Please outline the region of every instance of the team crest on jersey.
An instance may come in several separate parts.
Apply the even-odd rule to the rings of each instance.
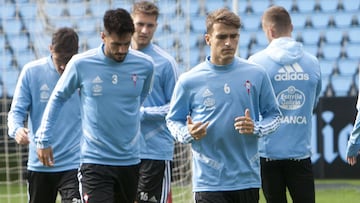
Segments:
[[[137,74],[132,74],[132,80],[135,87],[136,85],[137,79],[137,77],[138,79]]]
[[[50,89],[47,84],[43,84],[40,88],[40,102],[47,102],[51,94]]]
[[[244,85],[248,94],[249,95],[250,95],[250,91],[252,86],[251,82],[248,80],[247,79]]]
[[[92,90],[93,96],[98,96],[102,95],[102,91],[103,89],[101,84],[103,83],[103,82],[99,76],[97,76],[92,82]]]

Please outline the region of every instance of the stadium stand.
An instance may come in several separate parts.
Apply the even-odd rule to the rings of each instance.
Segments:
[[[315,2],[318,4],[320,10],[318,11],[321,12],[326,12],[330,13],[335,12],[342,6],[339,6],[339,1],[329,1],[323,0],[319,0]]]
[[[359,33],[359,1],[349,0],[336,0],[332,1],[320,0],[270,0],[265,2],[261,0],[251,0],[244,2],[239,2],[239,13],[242,18],[242,36],[239,45],[241,56],[245,57],[267,44],[262,33],[260,21],[262,11],[270,5],[275,4],[281,5],[291,10],[292,17],[297,40],[303,42],[306,49],[319,56],[321,60],[338,60],[342,57],[358,60],[358,51],[354,51],[360,42]],[[97,1],[73,0],[64,1],[56,0],[46,1],[41,4],[33,0],[13,1],[5,1],[1,8],[1,18],[0,31],[4,32],[0,38],[0,44],[7,44],[1,53],[8,52],[1,58],[5,58],[3,64],[10,65],[5,61],[10,61],[12,66],[16,65],[15,61],[21,61],[18,65],[23,66],[25,59],[40,57],[43,48],[34,45],[38,40],[35,33],[42,32],[46,33],[55,27],[64,26],[73,26],[78,30],[82,38],[81,43],[82,50],[96,47],[99,42],[92,35],[97,35],[101,30],[101,17],[107,8],[121,6],[130,9],[130,4],[125,4],[121,1],[105,1],[101,3]],[[200,0],[190,4],[170,0],[160,6],[165,14],[175,16],[161,25],[165,32],[156,32],[160,39],[167,33],[174,36],[190,31],[191,36],[205,33],[204,24],[206,12],[222,6],[231,7],[231,1],[227,0],[219,1],[212,1]],[[156,40],[168,49],[183,47],[183,41],[177,43],[168,37],[169,43],[162,40]],[[22,51],[27,55],[34,54],[34,57],[24,57],[20,60],[15,59]],[[194,46],[194,37],[190,37],[189,48]],[[185,19],[184,14],[189,15],[189,20]],[[33,53],[28,53],[30,48]],[[256,46],[251,44],[257,42]],[[20,69],[22,67],[14,67]]]

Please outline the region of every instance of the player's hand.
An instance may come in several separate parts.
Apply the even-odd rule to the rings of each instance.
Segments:
[[[16,132],[15,139],[17,143],[22,145],[26,145],[30,143],[28,135],[29,131],[29,129],[27,128],[19,128]]]
[[[206,136],[207,128],[207,127],[209,124],[209,122],[202,123],[202,122],[193,123],[192,118],[189,116],[187,116],[187,124],[188,130],[191,135],[195,140],[199,140],[205,136]]]
[[[44,166],[50,166],[50,167],[54,165],[54,161],[52,148],[50,146],[49,148],[39,149],[37,149],[37,151],[38,159],[39,159],[41,163],[43,163]]]
[[[254,123],[252,119],[251,120],[250,111],[251,110],[247,109],[245,110],[245,114],[244,116],[236,117],[235,120],[234,126],[237,131],[241,134],[249,134],[247,135],[253,134],[254,130]]]
[[[354,166],[355,165],[357,161],[357,157],[347,157],[347,162],[352,166]]]

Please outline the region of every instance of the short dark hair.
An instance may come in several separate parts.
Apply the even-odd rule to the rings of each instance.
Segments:
[[[270,6],[264,13],[262,19],[263,23],[274,26],[275,30],[279,35],[287,33],[292,30],[292,25],[291,18],[289,13],[284,7],[278,6]]]
[[[78,53],[79,45],[79,39],[78,35],[74,30],[74,29],[66,27],[62,27],[64,28],[59,28],[57,31],[52,34],[52,47],[54,51],[55,52],[60,54],[67,55],[71,56],[77,53]]]
[[[133,16],[138,13],[142,13],[148,15],[155,16],[156,18],[157,19],[159,15],[159,9],[154,3],[147,1],[140,1],[136,3],[133,6],[132,12],[132,16]]]
[[[232,26],[238,29],[242,26],[241,25],[240,17],[233,12],[226,8],[220,8],[208,14],[206,21],[206,25],[207,33],[208,33],[212,32],[213,26],[216,23],[221,23],[227,25]]]
[[[109,34],[115,33],[120,36],[130,33],[133,34],[135,30],[133,21],[131,16],[127,10],[120,8],[116,8],[118,9],[111,9],[106,11],[103,18],[104,26],[105,31]]]

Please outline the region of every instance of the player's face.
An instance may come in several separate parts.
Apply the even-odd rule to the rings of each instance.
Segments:
[[[127,33],[120,36],[119,36],[115,33],[108,34],[107,32],[102,32],[101,35],[104,45],[105,45],[104,50],[106,56],[118,62],[123,62],[128,52],[131,41],[132,34],[131,33]]]
[[[239,39],[239,32],[237,28],[220,23],[216,23],[213,25],[213,29],[211,33],[207,33],[205,36],[206,43],[210,46],[210,50],[211,52],[210,56],[211,58],[211,62],[217,65],[225,65],[231,63],[235,55]]]
[[[141,13],[135,13],[137,14],[133,15],[133,19],[135,27],[135,32],[133,36],[132,48],[137,49],[141,49],[148,45],[151,41],[156,30],[157,24],[156,20],[156,16],[152,15],[148,15]]]

